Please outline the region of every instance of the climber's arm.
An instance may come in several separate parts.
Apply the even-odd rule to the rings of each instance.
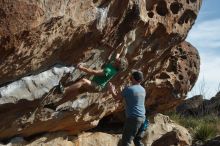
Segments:
[[[116,90],[114,85],[110,82],[109,82],[108,86],[109,90],[112,95],[114,99],[118,100],[122,100],[123,99],[121,94],[120,93],[118,94]]]
[[[117,52],[115,58],[115,59],[119,59],[125,57],[127,53],[127,45],[126,47],[123,41],[122,43],[120,43],[116,50],[117,50]]]
[[[102,76],[104,75],[104,71],[102,70],[96,70],[84,67],[82,65],[78,65],[77,68],[82,71],[91,75]]]
[[[120,58],[124,50],[124,46],[122,42],[121,45],[120,43],[117,49],[117,52],[115,58],[115,59],[119,59],[119,56]]]

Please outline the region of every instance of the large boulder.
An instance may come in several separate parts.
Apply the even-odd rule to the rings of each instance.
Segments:
[[[191,146],[192,142],[192,138],[190,134],[187,129],[177,124],[168,117],[161,114],[157,114],[154,118],[154,119],[153,123],[149,125],[146,135],[144,138],[144,142],[145,146],[170,146],[174,145],[183,146]]]
[[[54,108],[49,108],[45,105],[59,101],[62,97],[56,87],[60,80],[66,77],[66,86],[82,77],[82,73],[75,69],[75,65],[80,62],[84,62],[88,67],[99,68],[118,50],[119,46],[126,48],[125,55],[129,62],[129,66],[127,70],[117,75],[112,81],[116,85],[118,89],[122,88],[129,83],[128,78],[131,69],[141,69],[144,73],[144,80],[143,84],[148,93],[147,105],[152,112],[164,111],[173,108],[185,98],[187,93],[194,85],[199,73],[199,56],[197,50],[191,45],[184,41],[188,32],[194,23],[201,5],[201,0],[142,0],[138,1],[134,0],[85,0],[81,1],[67,0],[47,0],[35,1],[19,0],[15,1],[5,0],[0,0],[0,47],[1,51],[0,56],[0,116],[3,117],[0,122],[0,139],[6,139],[17,135],[28,137],[39,133],[65,130],[73,134],[77,134],[82,131],[90,129],[96,126],[101,118],[110,114],[123,110],[122,103],[114,100],[108,92],[93,93],[91,92],[85,92],[77,96],[71,96],[72,100]]]
[[[203,104],[204,98],[202,95],[195,95],[197,96],[193,96],[193,97],[186,100],[182,103],[176,107],[176,112],[182,115],[189,116],[196,116],[198,115],[197,111],[198,113],[197,109]]]

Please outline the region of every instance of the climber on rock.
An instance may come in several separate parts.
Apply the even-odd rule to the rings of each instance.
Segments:
[[[63,91],[63,99],[61,100],[61,104],[62,103],[72,98],[72,96],[74,96],[78,94],[81,89],[84,91],[93,90],[91,91],[99,92],[106,88],[106,84],[120,71],[122,71],[126,69],[128,65],[127,59],[121,55],[123,51],[122,50],[121,52],[122,48],[119,53],[116,53],[115,58],[109,63],[105,64],[102,69],[98,70],[91,69],[83,66],[82,64],[78,64],[77,67],[79,70],[84,72],[90,75],[94,75],[94,76],[91,80],[84,78],[81,79],[77,82],[71,85],[65,89]]]

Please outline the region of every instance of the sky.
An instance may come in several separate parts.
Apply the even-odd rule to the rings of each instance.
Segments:
[[[191,92],[189,92],[188,97],[191,97],[195,95],[202,94],[204,95],[206,99],[208,99],[216,95],[217,91],[220,91],[220,6],[220,0],[203,0],[202,6],[196,21],[189,33],[187,39],[187,41],[191,43],[192,45],[198,49],[200,56],[201,61],[199,78]]]

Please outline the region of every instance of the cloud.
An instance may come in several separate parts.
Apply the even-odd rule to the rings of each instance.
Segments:
[[[202,92],[205,94],[205,98],[210,98],[214,96],[217,93],[218,87],[220,83],[220,19],[218,18],[219,19],[207,20],[206,20],[196,24],[192,29],[189,34],[187,38],[187,41],[191,42],[199,51],[201,59],[200,73],[199,78],[196,84],[193,89],[189,94],[189,98],[190,97],[194,95],[199,94]]]
[[[220,59],[218,54],[210,54],[202,53],[200,54],[201,58],[201,66],[199,78],[196,84],[193,89],[189,94],[189,97],[199,94],[201,94],[201,93],[205,95],[205,98],[210,98],[216,95],[217,91],[219,90],[220,80]],[[204,91],[201,91],[202,90]]]
[[[193,45],[197,47],[197,48],[204,49],[219,49],[220,47],[220,19],[213,19],[215,20],[210,20],[204,21],[194,26],[192,30],[189,33],[187,40],[191,42],[193,41]]]
[[[209,79],[209,81],[213,82],[217,81],[220,82],[220,58],[219,56],[220,54],[204,53],[200,53],[201,61],[201,73],[204,73],[204,76]]]

